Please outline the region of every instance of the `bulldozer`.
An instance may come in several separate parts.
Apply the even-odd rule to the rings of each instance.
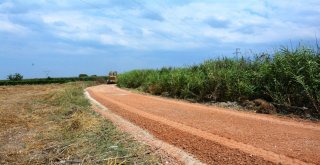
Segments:
[[[109,74],[107,82],[107,84],[115,84],[117,81],[117,72],[115,71],[110,71]]]

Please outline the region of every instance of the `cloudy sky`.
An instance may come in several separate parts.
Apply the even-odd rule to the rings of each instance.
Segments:
[[[289,45],[301,42],[309,44],[315,44],[315,38],[320,36],[320,0],[314,0],[187,0],[53,0],[0,0],[0,79],[6,79],[8,74],[17,73],[23,74],[25,78],[54,76],[76,76],[81,73],[102,75],[107,74],[109,70],[127,71],[132,69],[147,68],[159,68],[163,66],[185,66],[199,63],[206,59],[227,56],[234,56],[235,49],[240,47],[241,55],[249,56],[251,52],[270,51],[282,45]]]

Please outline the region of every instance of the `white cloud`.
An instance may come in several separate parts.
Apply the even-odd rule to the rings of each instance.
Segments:
[[[127,40],[126,42],[126,40],[119,37],[115,37],[110,35],[105,34],[101,34],[103,35],[100,35],[100,41],[105,44],[110,45],[119,45],[123,46],[130,47],[130,42],[129,44]]]
[[[17,35],[25,35],[27,33],[28,29],[25,27],[21,25],[10,22],[9,20],[0,15],[0,31],[1,31],[14,34]]]
[[[72,40],[91,40],[100,41],[101,37],[98,35],[104,35],[107,33],[113,33],[115,38],[117,34],[118,35],[123,35],[124,33],[119,24],[119,22],[104,18],[100,17],[95,17],[89,16],[84,13],[72,11],[66,12],[68,11],[61,11],[63,12],[52,13],[42,16],[44,22],[48,24],[51,29],[51,31],[59,36]],[[111,44],[117,44],[115,43],[109,43]],[[106,43],[110,42],[103,42]]]
[[[244,43],[251,44],[275,42],[282,40],[313,38],[315,34],[320,34],[318,19],[320,19],[320,4],[317,0],[295,1],[259,1],[251,0],[243,1],[237,0],[215,1],[206,0],[202,1],[188,1],[188,3],[180,3],[164,1],[140,1],[124,5],[115,1],[102,2],[96,1],[87,1],[87,3],[76,1],[37,1],[31,2],[44,7],[36,10],[21,9],[28,20],[35,18],[40,17],[46,26],[42,28],[47,32],[65,40],[70,40],[74,42],[83,41],[95,42],[106,45],[122,46],[130,48],[146,50],[199,48],[214,44],[231,44]],[[13,22],[8,19],[6,20],[0,18],[0,30],[12,33],[22,33],[29,26],[27,22],[19,23]],[[10,11],[18,7],[13,3],[8,2],[0,4],[0,12],[6,10]],[[27,8],[31,6],[28,2],[19,1],[19,5],[22,4]],[[111,4],[115,2],[115,6]]]
[[[0,12],[3,11],[7,11],[5,10],[10,9],[14,7],[14,4],[11,2],[2,2],[4,3],[0,3]]]
[[[15,70],[23,63],[31,63],[35,60],[49,68],[53,66],[60,68],[68,67],[72,62],[72,69],[76,72],[82,73],[82,70],[78,70],[73,67],[90,69],[100,67],[105,71],[105,67],[109,67],[110,70],[149,67],[160,67],[164,65],[180,66],[184,64],[189,64],[221,54],[231,55],[234,48],[263,50],[270,49],[270,45],[288,44],[288,41],[314,40],[316,35],[320,36],[320,0],[306,0],[302,1],[282,0],[195,0],[163,1],[137,0],[133,1],[123,0],[62,0],[0,0],[0,56],[5,57],[0,60],[3,64],[11,64],[3,70],[10,68]],[[107,60],[122,61],[122,63],[111,64]],[[65,75],[65,69],[61,69],[61,75]],[[5,76],[4,72],[0,72],[0,78]],[[91,64],[91,67],[83,67],[84,64]],[[20,70],[29,70],[21,66]],[[17,65],[12,64],[20,59]]]
[[[261,1],[207,1],[205,2],[193,2],[183,6],[177,6],[167,13],[165,13],[166,19],[172,20],[185,26],[190,26],[193,30],[188,30],[188,33],[198,38],[207,37],[218,40],[224,43],[241,42],[245,41],[252,44],[257,43],[277,42],[277,41],[282,40],[312,38],[316,32],[320,32],[316,23],[307,25],[301,25],[302,20],[297,20],[296,17],[306,17],[300,15],[302,11],[314,11],[315,7],[308,5],[308,2],[294,1],[295,2],[288,1],[279,3],[278,1],[274,3],[269,1],[268,3]],[[217,26],[216,29],[213,25],[210,29],[206,24],[208,19],[222,20],[228,23],[229,25],[222,28]],[[320,14],[307,17],[314,22],[320,19]],[[186,18],[187,18],[187,21],[181,21]],[[319,2],[315,5],[319,7]]]

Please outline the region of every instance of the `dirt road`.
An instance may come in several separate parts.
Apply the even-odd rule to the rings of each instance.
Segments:
[[[203,162],[210,164],[315,164],[320,164],[320,123],[315,123],[304,121],[298,121],[286,118],[281,118],[274,116],[257,114],[226,109],[218,107],[187,103],[187,102],[153,96],[142,95],[124,90],[112,85],[101,85],[86,89],[93,98],[112,111],[149,132],[159,139],[176,146],[190,153]]]

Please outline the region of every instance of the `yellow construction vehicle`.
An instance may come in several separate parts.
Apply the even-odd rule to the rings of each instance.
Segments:
[[[117,81],[117,72],[115,71],[110,71],[109,74],[107,82],[109,84],[115,84]]]

